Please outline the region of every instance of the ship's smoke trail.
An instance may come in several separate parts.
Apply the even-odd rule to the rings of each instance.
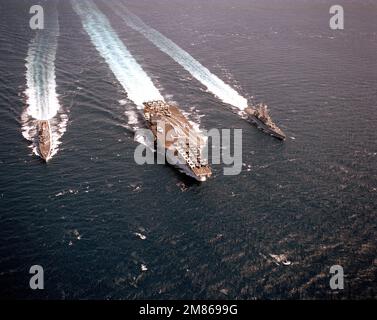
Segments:
[[[22,133],[25,138],[32,142],[31,147],[34,153],[38,155],[37,140],[37,124],[38,120],[49,120],[52,133],[51,157],[58,151],[58,147],[60,143],[60,139],[66,130],[68,118],[61,108],[56,90],[55,69],[55,61],[58,44],[59,27],[58,13],[54,2],[51,6],[45,6],[45,14],[44,29],[35,31],[36,33],[34,37],[30,42],[26,59],[26,90],[24,92],[27,106],[21,116],[22,128]]]
[[[236,91],[211,72],[196,60],[189,54],[169,39],[156,30],[148,26],[139,18],[122,5],[116,2],[110,4],[118,6],[116,10],[114,10],[125,22],[129,26],[143,35],[163,52],[169,56],[185,69],[195,78],[204,85],[207,89],[224,102],[242,110],[247,107],[247,99],[243,97]],[[120,14],[121,10],[124,14]]]
[[[104,14],[102,14],[95,4],[86,0],[72,0],[71,2],[75,12],[80,16],[84,28],[99,53],[105,60],[115,76],[126,91],[129,99],[133,101],[141,109],[143,102],[151,100],[164,100],[157,88],[154,85],[152,81],[133,57],[111,26],[110,23]]]

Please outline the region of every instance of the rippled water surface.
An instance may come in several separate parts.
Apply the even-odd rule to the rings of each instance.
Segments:
[[[46,12],[55,8],[58,16],[57,48],[45,47],[53,53],[38,56],[42,61],[39,82],[54,82],[59,109],[54,116],[54,131],[59,141],[51,161],[46,165],[36,156],[33,141],[33,120],[28,113],[28,56],[36,33],[29,28],[29,8],[35,2],[23,0],[0,2],[0,293],[0,297],[69,299],[82,298],[138,299],[207,298],[213,299],[375,297],[377,288],[377,67],[377,4],[373,1],[340,1],[345,11],[345,30],[332,32],[328,27],[330,1],[194,0],[122,1],[117,7],[109,1],[95,0],[96,6],[112,28],[102,29],[103,21],[88,31],[69,1],[48,1]],[[136,165],[133,156],[136,145],[133,129],[144,126],[135,95],[128,94],[135,65],[124,64],[125,52],[119,42],[123,44],[150,81],[148,93],[156,89],[166,101],[178,103],[191,119],[204,128],[239,128],[243,130],[243,168],[239,176],[223,176],[223,165],[213,165],[213,178],[202,184],[193,182],[167,165]],[[237,115],[231,106],[211,94],[210,85],[175,61],[124,21],[123,3],[131,12],[179,46],[249,102],[266,102],[274,119],[288,136],[284,144],[261,133]],[[330,266],[341,264],[346,275],[345,290],[336,293],[329,289]],[[37,263],[45,269],[45,290],[36,292],[29,289],[29,268]],[[290,265],[279,262],[275,255],[285,255]],[[143,84],[146,78],[137,73],[133,79]]]

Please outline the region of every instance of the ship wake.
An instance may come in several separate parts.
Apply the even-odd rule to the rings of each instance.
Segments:
[[[164,100],[158,89],[156,88],[151,79],[137,62],[124,44],[115,32],[107,18],[97,7],[94,3],[86,0],[71,0],[72,7],[81,19],[84,29],[88,34],[94,46],[106,62],[116,78],[126,91],[129,99],[136,105],[138,109],[143,109],[143,102],[151,100]],[[135,131],[137,128],[139,113],[127,108],[126,113],[129,119],[129,124]]]
[[[22,133],[25,138],[31,142],[30,148],[32,149],[34,154],[38,155],[37,128],[38,120],[49,120],[52,132],[52,137],[51,156],[57,153],[60,140],[66,129],[68,118],[60,106],[56,90],[55,61],[56,53],[58,44],[59,28],[58,14],[55,6],[50,7],[46,7],[45,21],[44,29],[36,31],[35,37],[31,41],[29,45],[26,61],[26,89],[24,93],[26,103],[26,107],[21,116],[22,129]]]
[[[207,89],[210,92],[225,103],[230,105],[242,111],[247,107],[247,99],[242,96],[235,90],[211,72],[188,53],[158,31],[145,24],[141,19],[129,11],[123,4],[116,2],[112,2],[110,6],[115,6],[114,12],[118,14],[129,27],[140,33],[163,52],[169,56],[191,74],[196,79],[204,85]]]

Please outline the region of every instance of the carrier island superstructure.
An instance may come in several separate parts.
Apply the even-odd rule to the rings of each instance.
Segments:
[[[163,145],[163,149],[166,151],[166,157],[170,159],[179,170],[199,181],[205,181],[213,173],[208,165],[208,161],[203,157],[202,152],[205,145],[206,141],[202,134],[192,126],[188,120],[182,113],[177,106],[172,105],[160,100],[144,102],[144,116],[150,129],[152,130],[154,136],[155,142]]]

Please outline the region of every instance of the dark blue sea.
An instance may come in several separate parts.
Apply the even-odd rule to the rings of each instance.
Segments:
[[[329,26],[331,0],[275,0],[148,0],[89,1],[97,11],[93,16],[85,9],[81,17],[73,6],[81,6],[81,1],[39,1],[45,9],[45,32],[41,35],[29,27],[31,0],[1,0],[0,8],[0,297],[24,299],[317,299],[376,298],[377,286],[377,3],[373,1],[338,0],[344,9],[344,30],[332,30]],[[155,90],[168,101],[178,104],[191,120],[204,129],[242,129],[242,171],[238,176],[223,175],[224,164],[211,164],[213,176],[202,184],[194,181],[168,165],[137,165],[134,159],[134,130],[145,125],[137,102],[140,92],[153,95]],[[274,120],[288,137],[282,142],[259,131],[239,116],[232,106],[220,99],[180,64],[124,21],[128,11],[176,44],[250,103],[267,103]],[[35,152],[35,124],[38,117],[51,119],[55,142],[53,156],[46,165]],[[31,290],[29,269],[34,264],[44,268],[44,290]],[[332,290],[329,285],[332,265],[342,265],[345,274],[343,290]],[[96,22],[84,27],[86,17]]]

